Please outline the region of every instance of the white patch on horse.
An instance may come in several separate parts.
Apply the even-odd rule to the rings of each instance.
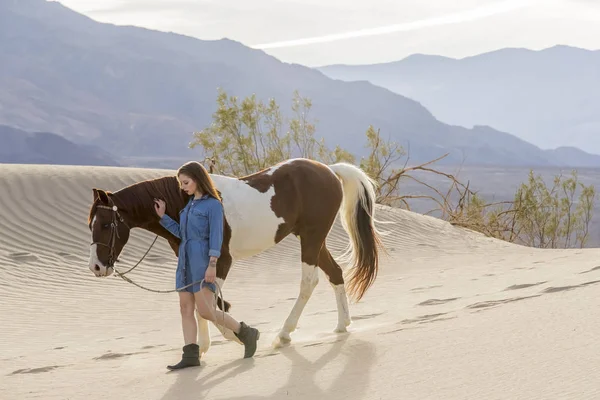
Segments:
[[[335,330],[335,332],[345,332],[348,330],[346,329],[351,323],[351,319],[349,311],[348,301],[344,283],[336,285],[332,284],[331,285],[333,288],[335,294],[337,306],[338,314],[338,325]]]
[[[91,244],[90,249],[89,268],[96,276],[100,271],[95,270],[96,265],[97,265],[101,268],[105,268],[102,262],[98,259],[97,250],[97,245],[95,244]],[[96,216],[95,215],[91,223],[92,231],[93,232],[93,228],[96,222]],[[93,242],[93,233],[92,235],[92,239],[91,241]]]
[[[302,262],[302,276],[299,295],[290,313],[278,335],[273,343],[274,347],[278,347],[290,342],[291,340],[290,333],[295,330],[300,317],[319,280],[319,271],[318,267]]]
[[[302,159],[296,158],[293,159],[290,159],[280,163],[270,168],[269,169],[266,173],[266,175],[273,175],[273,173],[281,167]]]
[[[284,224],[284,219],[276,216],[271,208],[271,198],[275,195],[274,188],[270,187],[268,191],[262,193],[245,182],[237,179],[216,175],[211,175],[222,194],[225,215],[232,231],[229,246],[229,252],[234,259],[243,259],[248,258],[269,248],[275,244],[275,238],[279,225]]]

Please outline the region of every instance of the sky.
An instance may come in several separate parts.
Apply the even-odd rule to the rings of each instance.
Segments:
[[[334,64],[369,64],[399,60],[415,53],[440,55],[460,58],[508,47],[522,47],[537,50],[560,44],[595,50],[600,48],[600,0],[294,0],[59,0],[66,6],[98,21],[124,25],[135,25],[158,30],[175,32],[207,40],[227,38],[264,51],[285,62],[301,64],[312,67]]]

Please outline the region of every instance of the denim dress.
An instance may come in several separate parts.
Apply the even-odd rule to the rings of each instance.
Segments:
[[[204,279],[210,256],[220,257],[223,238],[223,230],[224,218],[223,207],[220,201],[209,195],[204,195],[198,199],[192,198],[180,213],[179,224],[166,214],[160,219],[160,224],[170,232],[181,240],[179,247],[178,261],[176,273],[176,290],[193,282],[197,283],[183,290],[192,293],[197,292],[201,289],[199,281]],[[207,287],[216,293],[216,285],[203,282],[202,287]]]

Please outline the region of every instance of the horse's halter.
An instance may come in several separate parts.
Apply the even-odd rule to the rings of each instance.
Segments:
[[[107,267],[113,268],[115,261],[119,261],[114,257],[115,249],[115,244],[116,238],[120,238],[118,231],[118,224],[119,222],[123,224],[129,228],[127,224],[124,221],[123,217],[119,214],[117,206],[111,206],[97,205],[97,208],[101,208],[106,209],[113,211],[112,216],[112,220],[110,226],[111,231],[110,234],[109,242],[108,244],[100,242],[93,242],[89,245],[91,246],[95,244],[105,246],[109,248],[109,253]]]

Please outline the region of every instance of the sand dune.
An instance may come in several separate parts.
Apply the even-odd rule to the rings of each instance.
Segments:
[[[233,315],[260,328],[263,334],[254,360],[241,360],[243,348],[227,340],[211,325],[213,345],[200,368],[168,373],[164,366],[178,359],[182,342],[176,294],[150,294],[113,276],[97,280],[87,268],[90,236],[86,223],[93,187],[115,190],[140,180],[172,173],[165,170],[84,167],[0,165],[0,320],[2,324],[0,347],[0,399],[17,399],[263,399],[600,399],[597,341],[600,277],[600,250],[540,250],[516,246],[453,227],[442,221],[408,212],[379,207],[379,220],[394,222],[381,227],[391,232],[383,239],[391,255],[383,260],[377,281],[360,303],[351,305],[352,324],[348,334],[333,334],[337,319],[334,294],[323,275],[287,348],[273,350],[270,345],[297,297],[301,270],[296,239],[290,237],[274,248],[250,260],[236,264],[222,292],[233,305]],[[165,241],[160,239],[142,264],[130,277],[155,289],[171,289],[176,261]],[[133,265],[143,254],[155,236],[143,231],[135,230],[121,258],[121,269]],[[328,240],[336,255],[344,248],[347,237],[338,222]]]

